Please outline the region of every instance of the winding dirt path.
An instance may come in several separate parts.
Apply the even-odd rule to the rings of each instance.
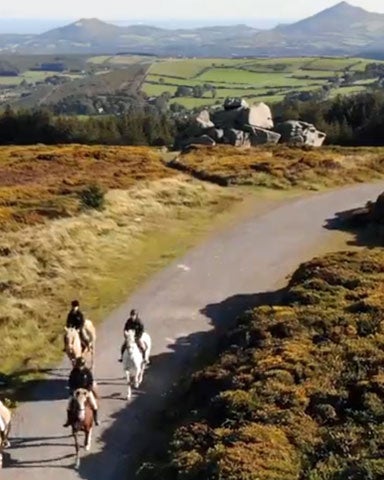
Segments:
[[[107,318],[99,329],[96,365],[97,379],[101,395],[101,426],[95,430],[94,442],[91,452],[83,458],[82,465],[78,473],[73,470],[73,446],[67,430],[62,428],[66,402],[66,380],[68,376],[68,362],[64,361],[36,391],[33,400],[20,406],[16,413],[12,435],[12,447],[5,458],[5,467],[1,472],[1,479],[20,480],[70,480],[79,478],[89,480],[126,480],[133,477],[132,462],[143,444],[156,441],[156,433],[150,430],[151,415],[161,408],[165,393],[173,382],[193,360],[201,347],[210,343],[215,336],[214,332],[226,326],[238,311],[254,302],[255,294],[275,290],[300,262],[310,259],[320,246],[328,244],[335,233],[324,228],[325,221],[339,211],[358,206],[375,197],[384,189],[383,182],[372,185],[359,185],[288,202],[266,213],[251,213],[239,223],[214,236],[156,275]],[[154,342],[152,366],[148,370],[141,389],[131,404],[127,406],[121,366],[117,361],[123,323],[132,307],[139,308]]]

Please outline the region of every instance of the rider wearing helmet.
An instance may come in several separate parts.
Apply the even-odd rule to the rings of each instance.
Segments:
[[[82,388],[88,391],[88,397],[94,416],[94,421],[96,425],[99,425],[98,418],[98,408],[95,396],[93,390],[94,385],[94,381],[92,373],[89,368],[86,367],[84,358],[79,356],[76,360],[75,365],[70,374],[69,380],[68,384],[70,392],[70,398],[68,403],[67,412],[67,422],[62,426],[66,427],[70,426],[70,419],[72,408],[72,402],[74,393],[77,389]]]
[[[85,320],[83,313],[80,310],[80,305],[78,300],[73,300],[71,303],[71,309],[67,315],[66,328],[72,328],[76,329],[79,333],[82,345],[87,347],[88,341],[84,332]],[[65,345],[64,350],[65,352]]]
[[[139,317],[137,310],[131,309],[130,315],[125,324],[124,329],[124,333],[130,330],[135,330],[135,336],[136,342],[144,357],[145,353],[145,346],[142,341],[141,338],[144,332],[144,326],[142,321]],[[121,347],[121,356],[119,362],[123,362],[123,355],[126,348],[126,343],[124,342]]]

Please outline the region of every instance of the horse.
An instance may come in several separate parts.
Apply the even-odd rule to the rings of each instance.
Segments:
[[[3,452],[6,448],[10,446],[9,440],[8,439],[10,431],[11,425],[11,412],[0,400],[0,469],[2,468],[3,458]]]
[[[85,433],[84,447],[86,451],[89,451],[91,447],[92,434],[94,419],[93,411],[88,398],[89,393],[86,389],[78,388],[73,395],[72,406],[70,418],[70,422],[72,429],[72,433],[75,443],[76,458],[75,463],[75,467],[77,470],[80,466],[80,449],[78,435],[80,431]]]
[[[80,335],[77,329],[65,327],[65,335],[64,339],[65,343],[65,350],[73,366],[76,359],[86,354],[86,353],[90,353],[91,357],[91,366],[92,372],[94,369],[94,363],[96,343],[96,330],[91,320],[86,319],[84,325],[84,333],[87,337],[88,341],[88,345],[83,351]]]
[[[123,355],[123,366],[127,382],[127,400],[129,401],[132,396],[132,386],[131,377],[133,377],[133,387],[138,389],[143,379],[145,365],[149,363],[149,359],[151,347],[151,337],[145,332],[142,334],[141,340],[145,346],[145,357],[143,361],[143,356],[136,342],[135,333],[134,329],[124,332],[126,348]]]

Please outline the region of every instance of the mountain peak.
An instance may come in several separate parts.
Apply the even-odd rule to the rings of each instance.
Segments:
[[[320,13],[328,12],[332,11],[333,12],[337,11],[338,12],[361,12],[367,12],[366,10],[360,7],[356,6],[353,5],[345,1],[342,1],[332,6]]]

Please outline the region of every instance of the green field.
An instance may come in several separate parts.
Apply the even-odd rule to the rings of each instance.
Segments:
[[[358,58],[318,57],[299,57],[295,58],[226,59],[219,58],[191,59],[171,59],[157,60],[151,65],[142,88],[143,92],[150,96],[159,96],[163,93],[168,92],[175,97],[171,101],[191,109],[211,105],[229,96],[244,97],[250,102],[264,101],[270,103],[275,103],[284,99],[285,95],[297,92],[314,91],[326,85],[331,88],[330,96],[341,95],[349,95],[362,91],[377,80],[363,78],[346,87],[336,83],[342,81],[344,73],[363,72],[367,64],[374,61]],[[212,85],[216,90],[214,98],[208,90],[195,98],[192,94],[186,97],[175,96],[177,88],[181,86],[191,87],[206,86]]]
[[[0,76],[0,86],[6,87],[7,86],[12,86],[19,85],[24,79],[29,83],[34,83],[43,81],[49,77],[56,76],[67,77],[72,79],[77,78],[81,78],[81,75],[71,74],[63,74],[58,72],[46,71],[32,71],[28,70],[18,76]]]

